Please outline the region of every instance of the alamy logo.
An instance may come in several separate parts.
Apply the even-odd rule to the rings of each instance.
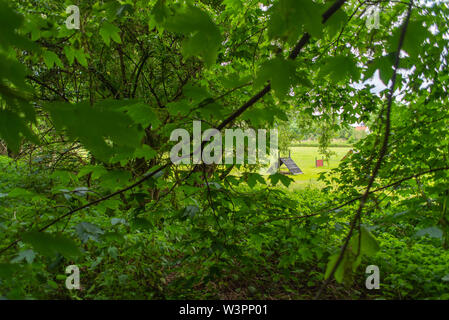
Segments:
[[[80,29],[80,11],[77,5],[71,5],[66,8],[66,12],[67,14],[71,14],[66,20],[66,27],[69,29]]]
[[[80,288],[80,271],[78,266],[76,265],[70,265],[65,269],[66,274],[71,274],[67,277],[66,282],[66,288],[70,290],[76,289],[79,290]]]
[[[370,290],[375,289],[380,289],[380,274],[379,267],[375,265],[368,265],[365,271],[366,274],[370,274],[367,278],[365,282],[365,284],[366,288]]]
[[[226,129],[224,133],[224,149],[223,146],[223,138],[221,132],[214,128],[209,128],[202,133],[201,128],[201,121],[193,121],[193,147],[191,150],[191,144],[190,133],[184,129],[175,129],[171,134],[170,141],[180,141],[171,149],[170,156],[171,161],[175,164],[197,164],[201,163],[210,164],[258,164],[263,167],[258,173],[265,174],[271,174],[275,172],[278,158],[278,133],[277,129],[271,129],[270,134],[269,147],[267,144],[267,130],[263,129],[255,130],[250,128],[245,130],[239,129]],[[247,156],[245,162],[245,153]]]
[[[366,26],[369,32],[370,31],[373,29],[379,29],[380,27],[380,15],[379,17],[380,11],[378,7],[371,7],[367,10],[366,15]]]

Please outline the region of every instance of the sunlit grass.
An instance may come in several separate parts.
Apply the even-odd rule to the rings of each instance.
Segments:
[[[318,153],[318,147],[290,147],[291,157],[303,172],[305,174],[297,175],[288,175],[296,181],[290,185],[289,189],[300,189],[309,186],[322,186],[317,180],[320,174],[338,166],[341,160],[351,148],[347,147],[336,147],[328,148],[336,154],[331,156],[329,163],[325,162],[323,167],[315,167],[315,160],[324,158]],[[281,169],[285,171],[286,167],[282,165]]]

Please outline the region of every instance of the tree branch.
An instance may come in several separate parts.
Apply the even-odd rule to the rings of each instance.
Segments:
[[[315,299],[319,298],[324,288],[329,284],[338,267],[342,261],[357,222],[361,217],[361,213],[370,194],[370,190],[381,166],[384,157],[387,152],[391,125],[391,110],[396,81],[397,73],[399,68],[401,47],[402,48],[410,18],[412,5],[413,0],[410,0],[406,18],[402,27],[394,65],[394,72],[391,80],[392,82],[389,92],[386,113],[386,124],[384,138],[377,162],[376,163],[365,191],[363,195],[360,199],[360,204],[356,213],[352,221],[351,222],[350,229],[344,243],[338,258],[331,271],[328,277],[321,287],[316,296]]]

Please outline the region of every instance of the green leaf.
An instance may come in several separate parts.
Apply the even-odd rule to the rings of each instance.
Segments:
[[[28,88],[25,82],[25,78],[27,71],[23,65],[15,60],[7,57],[0,53],[0,89],[0,93],[2,93],[3,86],[7,84],[2,82],[3,78],[15,86],[20,89],[26,90]]]
[[[422,21],[410,21],[407,28],[406,33],[402,47],[402,50],[406,51],[410,56],[412,58],[417,58],[422,49],[422,44],[426,38],[431,35],[429,31],[423,25]],[[393,53],[397,51],[401,32],[401,27],[395,29],[392,36],[389,40],[388,44],[390,53]]]
[[[335,12],[327,21],[325,25],[329,38],[329,39],[333,39],[342,29],[344,25],[347,21],[348,17],[344,11],[340,9]]]
[[[63,64],[59,57],[53,52],[51,51],[45,51],[43,54],[43,58],[46,65],[49,69],[53,68],[53,67],[55,64],[61,68],[63,67]]]
[[[181,33],[188,37],[183,41],[182,50],[183,55],[187,58],[194,56],[198,56],[202,57],[207,65],[210,66],[215,63],[221,43],[221,34],[219,29],[206,12],[197,7],[189,6],[177,10],[174,16],[168,18],[165,24],[165,28],[169,31]]]
[[[189,82],[183,87],[182,92],[184,96],[191,99],[191,102],[198,103],[212,97],[206,87],[202,86],[195,85]]]
[[[82,66],[87,67],[88,67],[88,63],[87,60],[86,55],[83,50],[84,49],[77,49],[79,50],[74,50],[76,59]]]
[[[243,4],[243,0],[223,0],[223,4],[226,6],[227,10],[229,9],[238,10],[242,9],[244,7]]]
[[[368,255],[372,255],[376,254],[379,250],[380,248],[378,242],[372,234],[366,228],[362,226],[361,229],[361,251],[366,254]]]
[[[24,20],[22,16],[9,7],[7,1],[0,1],[0,34],[2,35],[0,38],[0,45],[3,49],[7,49],[9,45],[17,46],[21,46],[24,42],[23,37],[19,36],[15,31],[22,25]]]
[[[58,284],[52,280],[48,280],[47,283],[49,286],[50,287],[53,289],[56,289],[54,290],[58,289]]]
[[[55,103],[46,105],[45,108],[50,114],[55,124],[56,129],[63,130],[74,140],[78,139],[95,155],[100,159],[107,161],[115,154],[125,151],[131,154],[140,146],[143,135],[143,131],[131,120],[129,116],[106,103],[99,103],[92,107],[86,102],[76,104],[62,103]],[[124,100],[123,104],[127,104]]]
[[[360,254],[364,255],[371,256],[375,255],[379,250],[380,249],[379,245],[377,241],[371,233],[363,226],[361,226],[361,247]],[[356,235],[356,236],[351,239],[351,245],[353,253],[356,254],[358,253],[359,239],[359,234]]]
[[[304,26],[305,31],[312,35],[313,37],[317,38],[321,38],[323,34],[322,14],[323,8],[321,5],[310,0],[304,0],[302,1],[294,1],[301,10],[302,19]],[[297,4],[300,3],[300,5]]]
[[[150,25],[159,25],[159,26],[163,24],[169,15],[170,12],[165,4],[165,0],[158,0],[152,9],[151,13],[152,17],[152,24],[150,21]]]
[[[171,102],[167,104],[167,109],[170,114],[174,116],[180,115],[183,116],[187,115],[190,111],[191,107],[188,102],[185,99],[183,100]]]
[[[199,207],[195,205],[189,205],[185,207],[183,211],[183,216],[185,217],[194,218],[195,216],[199,211]]]
[[[57,234],[53,234],[42,232],[33,231],[31,232],[26,232],[22,237],[23,241],[28,244],[32,245],[35,250],[46,256],[52,257],[59,253],[67,258],[80,255],[80,251],[75,242],[61,235]]]
[[[342,260],[339,264],[334,274],[335,279],[338,283],[342,283],[344,279],[345,266],[346,258],[346,253],[345,253]],[[337,253],[329,257],[328,263],[326,269],[324,278],[327,279],[330,275],[334,267],[337,262],[340,253]]]
[[[79,178],[84,176],[90,173],[92,173],[91,175],[92,179],[96,179],[104,175],[108,172],[103,166],[93,166],[90,165],[82,167],[77,176]]]
[[[0,280],[1,278],[5,279],[10,278],[19,268],[16,266],[18,265],[4,263],[0,263]]]
[[[8,110],[0,110],[0,137],[5,140],[8,145],[12,151],[17,152],[19,151],[20,145],[23,138],[26,138],[31,141],[35,143],[39,143],[37,138],[28,126],[23,118],[19,117],[16,113]]]
[[[117,259],[118,257],[118,253],[119,255],[118,249],[114,246],[110,247],[109,247],[107,251],[110,256],[114,259]]]
[[[105,44],[108,46],[110,45],[110,39],[111,39],[117,43],[121,44],[121,39],[119,34],[120,30],[119,28],[112,24],[108,22],[104,22],[99,32]]]
[[[145,218],[137,217],[132,220],[132,225],[133,229],[144,230],[150,230],[153,228],[153,224]]]
[[[278,38],[286,40],[289,43],[297,42],[301,33],[306,32],[317,38],[321,38],[323,33],[322,16],[323,6],[310,0],[280,0],[274,4],[270,10],[270,19],[268,23],[268,34],[270,38]]]
[[[72,46],[65,46],[64,48],[64,52],[69,63],[69,65],[72,65],[74,61],[76,52],[75,51]]]
[[[271,81],[271,86],[274,91],[276,95],[279,99],[283,99],[297,79],[296,74],[296,70],[297,62],[292,60],[288,60],[278,57],[263,63],[257,75],[254,85],[258,87],[262,85],[267,81]]]
[[[341,56],[337,56],[324,59],[320,68],[319,77],[328,76],[332,81],[336,83],[340,83],[348,80],[357,81],[360,77],[360,72],[357,67],[356,62],[351,56],[343,56],[339,55]]]
[[[131,14],[135,11],[134,10],[132,6],[133,5],[127,4],[122,4],[117,11],[116,15],[119,17],[122,17],[127,11],[130,15]]]
[[[361,264],[362,260],[362,255],[358,255],[354,261],[353,260],[352,269],[354,273],[360,264]]]
[[[104,232],[101,228],[91,223],[87,222],[82,222],[75,226],[75,229],[78,236],[82,241],[84,243],[85,243],[90,239],[91,239],[98,242],[100,237]]]
[[[31,264],[33,262],[36,255],[36,254],[33,250],[29,249],[27,250],[21,251],[18,256],[11,260],[11,262],[16,263],[23,261],[21,260],[26,260],[28,264]]]
[[[121,242],[125,239],[124,238],[123,234],[116,232],[107,232],[102,235],[102,238],[106,240],[107,241],[112,241]]]
[[[290,183],[294,181],[292,178],[291,180],[291,178],[279,173],[275,173],[275,174],[269,176],[269,180],[270,179],[273,186],[275,186],[279,181],[286,187],[287,187],[291,184]]]
[[[113,226],[120,223],[121,224],[122,224],[126,225],[127,223],[125,219],[121,218],[112,218],[111,221],[111,225],[113,225]]]
[[[443,231],[439,228],[435,226],[426,228],[420,230],[415,233],[415,237],[430,236],[428,237],[442,239],[443,235]]]
[[[393,74],[394,54],[389,54],[375,59],[371,62],[369,63],[367,73],[366,71],[365,77],[368,78],[372,77],[372,76],[376,70],[379,70],[379,76],[385,85],[387,85],[390,79],[392,78]]]
[[[235,88],[240,86],[250,81],[250,77],[248,76],[240,76],[239,73],[235,72],[233,73],[232,73],[226,77],[221,77],[219,78],[221,81],[224,88],[229,89]]]
[[[260,174],[254,173],[248,173],[247,178],[247,183],[250,188],[254,188],[254,187],[257,183],[266,184],[265,180],[264,179]]]
[[[152,129],[156,129],[161,123],[161,122],[154,112],[150,106],[144,103],[139,103],[134,105],[124,107],[123,110],[126,110],[128,114],[135,123],[141,124],[143,128],[147,128],[151,123]]]
[[[147,145],[142,145],[142,147],[135,150],[134,157],[137,158],[143,158],[148,161],[149,160],[153,159],[157,154],[157,152]]]
[[[13,198],[18,198],[16,197],[23,198],[27,198],[35,196],[36,194],[32,192],[22,188],[14,188],[8,193],[8,197]]]

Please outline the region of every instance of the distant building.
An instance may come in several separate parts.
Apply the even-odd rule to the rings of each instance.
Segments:
[[[355,130],[360,131],[368,132],[369,131],[368,127],[363,125],[358,125],[360,126],[356,126],[355,129]]]

